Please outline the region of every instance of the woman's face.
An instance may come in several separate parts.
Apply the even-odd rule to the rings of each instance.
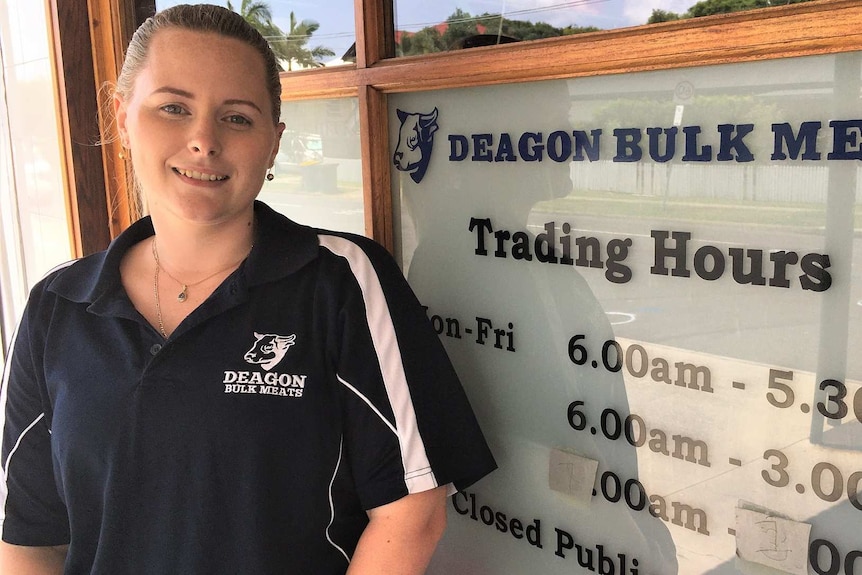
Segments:
[[[147,207],[154,218],[168,218],[201,224],[218,224],[236,218],[247,218],[263,183],[266,171],[273,163],[284,126],[273,122],[262,57],[250,46],[241,41],[214,34],[167,28],[156,33],[152,39],[146,61],[134,83],[133,92],[126,101],[117,96],[115,105],[121,142],[130,150],[136,176],[142,188]]]

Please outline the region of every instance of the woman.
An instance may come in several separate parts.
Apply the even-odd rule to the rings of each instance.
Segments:
[[[55,270],[35,287],[14,340],[3,383],[3,522],[0,573],[12,573],[348,574],[423,573],[445,525],[445,493],[470,485],[495,467],[454,372],[412,292],[385,251],[365,238],[301,227],[254,200],[276,155],[284,125],[279,123],[280,89],[276,62],[265,41],[236,14],[217,6],[178,6],[157,14],[138,29],[128,50],[114,100],[119,137],[131,160],[150,216],[134,224],[105,251]]]

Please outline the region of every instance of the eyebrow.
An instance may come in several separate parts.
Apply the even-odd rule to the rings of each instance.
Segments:
[[[167,93],[190,99],[195,99],[195,96],[190,92],[181,89],[168,86],[164,86],[153,91],[152,94]],[[228,99],[223,102],[223,105],[245,105],[253,108],[262,114],[263,113],[260,107],[252,101],[243,99]]]

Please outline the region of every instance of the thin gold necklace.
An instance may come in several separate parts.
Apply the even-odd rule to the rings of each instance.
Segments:
[[[164,327],[160,304],[159,289],[159,282],[158,282],[160,266],[157,261],[155,272],[154,281],[154,293],[157,316],[158,328],[164,339],[168,337]]]
[[[156,265],[156,281],[160,268],[173,280],[182,286],[181,292],[177,295],[177,302],[184,303],[188,298],[188,292],[189,288],[194,287],[228,270],[236,267],[246,258],[248,254],[238,261],[233,263],[228,266],[213,273],[195,282],[189,284],[181,281],[176,278],[167,270],[161,266],[156,243],[156,238],[154,235],[152,243],[152,249],[153,255]]]
[[[160,303],[159,286],[159,275],[162,268],[158,254],[155,235],[153,236],[152,247],[152,251],[155,263],[154,282],[153,281],[154,296],[157,315],[158,328],[163,337],[167,340],[167,334],[164,326]],[[248,255],[247,253],[243,258],[227,267],[220,270],[202,279],[190,284],[183,283],[170,274],[165,268],[164,272],[174,281],[182,286],[181,292],[177,295],[177,302],[184,303],[188,298],[188,289],[198,285],[220,274],[237,267]],[[249,253],[253,247],[252,243]]]

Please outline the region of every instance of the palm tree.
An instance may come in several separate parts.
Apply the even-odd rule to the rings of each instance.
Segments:
[[[290,28],[281,51],[278,51],[280,55],[284,54],[288,64],[288,70],[291,70],[294,64],[304,67],[319,67],[321,59],[335,55],[331,49],[323,46],[317,46],[310,49],[306,47],[313,33],[319,29],[319,23],[313,20],[303,20],[298,22],[295,13],[290,11]]]
[[[227,8],[232,11],[237,12],[250,24],[259,31],[262,32],[274,26],[270,7],[266,2],[253,0],[243,0],[238,11],[234,8],[230,0],[227,0]]]
[[[292,70],[294,65],[298,65],[302,67],[313,67],[320,66],[319,60],[325,57],[333,56],[334,52],[329,48],[318,46],[309,50],[305,47],[313,33],[319,28],[319,24],[312,20],[302,20],[298,24],[294,13],[290,12],[290,31],[287,35],[273,22],[271,9],[266,2],[258,0],[242,0],[239,11],[235,9],[230,0],[227,0],[227,9],[237,12],[268,41],[273,51],[281,61],[278,67],[283,70],[282,62],[286,62],[288,70]]]

